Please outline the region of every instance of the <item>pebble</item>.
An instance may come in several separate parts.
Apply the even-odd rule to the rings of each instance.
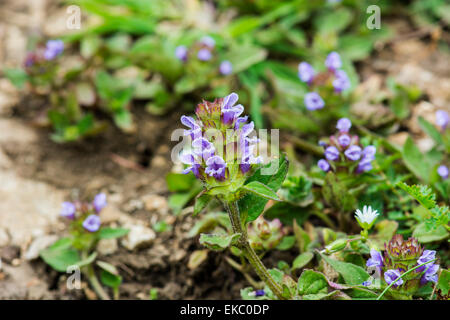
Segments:
[[[39,255],[40,251],[45,249],[55,242],[58,238],[56,235],[44,235],[36,238],[33,241],[29,247],[24,255],[25,260],[29,260],[27,261],[33,260],[39,257]]]
[[[130,230],[126,237],[121,241],[122,245],[129,250],[133,250],[138,248],[147,247],[152,243],[156,236],[155,232],[151,229],[142,225],[133,225],[129,226],[124,226]]]

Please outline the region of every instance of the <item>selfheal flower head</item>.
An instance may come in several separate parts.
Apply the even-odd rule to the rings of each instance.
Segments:
[[[44,59],[49,61],[54,59],[63,52],[64,48],[64,42],[61,40],[51,40],[47,41],[46,46],[44,53]]]
[[[73,219],[75,218],[76,208],[75,204],[74,204],[71,202],[63,202],[61,208],[60,215],[66,218]]]
[[[336,52],[331,52],[327,57],[325,61],[325,66],[329,69],[333,71],[334,71],[342,67],[342,63],[340,57],[340,55]]]
[[[325,105],[325,103],[318,93],[314,92],[310,92],[304,95],[304,102],[307,109],[311,111],[319,109],[322,109]]]
[[[417,260],[423,253],[423,248],[419,244],[417,239],[413,237],[408,238],[408,240],[404,240],[402,235],[396,234],[385,246],[385,260],[389,262],[388,265],[396,266],[394,268],[401,268],[405,270],[409,269],[411,266],[416,264]]]
[[[212,54],[211,53],[208,49],[204,48],[202,49],[200,49],[197,54],[197,58],[202,61],[207,61],[211,59],[212,58]]]
[[[226,60],[224,61],[222,61],[219,67],[219,70],[222,75],[228,75],[232,73],[233,67],[230,61]]]
[[[347,118],[342,118],[338,120],[336,128],[341,132],[349,132],[350,129],[352,125],[351,121]]]
[[[377,210],[373,210],[371,206],[366,206],[366,204],[363,208],[363,211],[362,211],[358,209],[355,211],[355,217],[362,229],[370,229],[375,221],[379,214]]]
[[[187,47],[183,45],[179,45],[181,46],[177,46],[175,50],[175,54],[176,58],[184,62],[187,61],[188,51]]]
[[[441,178],[446,179],[448,178],[449,174],[449,170],[445,165],[441,165],[437,168],[437,172]]]
[[[351,145],[344,153],[345,155],[349,160],[354,161],[359,160],[361,156],[361,151],[362,151],[360,147],[356,145]]]
[[[298,66],[298,75],[301,81],[306,82],[304,83],[309,83],[313,80],[314,76],[315,73],[313,68],[309,63],[305,62],[301,62]]]
[[[333,86],[335,90],[335,92],[339,93],[346,90],[350,88],[351,84],[349,79],[345,71],[341,70],[337,70],[335,73],[335,78],[332,83]]]
[[[91,214],[83,221],[82,225],[84,229],[90,232],[94,232],[98,231],[101,225],[101,221],[99,216],[95,214]]]
[[[326,172],[330,170],[330,165],[325,159],[321,159],[318,161],[318,165],[320,169]]]
[[[93,205],[96,212],[98,213],[107,205],[106,194],[102,193],[100,193],[96,195],[93,201]]]
[[[436,120],[436,125],[437,125],[442,129],[440,130],[445,130],[449,123],[450,117],[448,113],[446,111],[442,110],[437,110],[435,114]]]
[[[325,156],[327,160],[331,161],[335,161],[339,159],[339,151],[336,147],[332,146],[330,146],[325,149]]]
[[[384,278],[387,284],[389,285],[401,276],[400,272],[398,270],[394,269],[389,269],[391,270],[387,270],[384,274]],[[396,281],[393,285],[395,287],[397,287],[403,284],[403,279],[400,278],[400,279]]]

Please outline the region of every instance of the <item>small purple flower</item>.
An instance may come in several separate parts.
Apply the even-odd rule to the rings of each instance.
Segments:
[[[420,281],[420,282],[423,286],[425,283],[430,281],[436,283],[438,279],[438,275],[437,273],[439,269],[439,265],[438,264],[434,264],[430,266],[426,269],[426,270]],[[425,264],[424,268],[426,266]]]
[[[200,178],[200,175],[199,170],[201,166],[202,165],[198,162],[197,162],[193,154],[189,153],[185,153],[180,155],[180,159],[183,164],[186,164],[191,166],[187,168],[182,171],[183,174],[187,174],[192,171],[194,175],[198,178]]]
[[[227,125],[231,124],[236,121],[239,116],[243,113],[244,109],[244,108],[241,104],[234,106],[238,99],[238,95],[235,93],[231,93],[230,95],[226,96],[223,100],[223,104],[221,108],[222,118],[222,122]]]
[[[356,170],[357,173],[360,173],[369,171],[373,169],[372,162],[373,159],[367,158],[362,158],[358,164],[358,166]]]
[[[188,54],[188,50],[186,46],[182,45],[178,46],[177,46],[175,50],[175,57],[184,62],[187,61]]]
[[[190,128],[190,130],[186,130],[184,131],[184,135],[190,135],[193,140],[194,140],[201,136],[201,128],[195,121],[192,117],[187,116],[183,115],[181,118],[181,123]]]
[[[46,48],[44,52],[44,56],[45,60],[49,61],[54,59],[63,52],[64,48],[64,42],[61,40],[48,40],[46,44]]]
[[[362,284],[362,285],[367,287],[371,285],[372,283],[372,281],[368,280],[366,282],[365,280]]]
[[[383,266],[383,258],[380,252],[374,249],[371,249],[370,252],[371,258],[368,259],[366,263],[366,266],[369,267],[376,267],[376,268],[379,272]]]
[[[201,44],[207,46],[209,48],[214,48],[216,42],[215,41],[212,37],[208,36],[204,36],[200,41]]]
[[[90,232],[95,232],[99,230],[101,223],[100,217],[98,215],[92,214],[91,214],[84,220],[82,224],[84,228],[85,229]]]
[[[435,114],[436,118],[436,125],[437,125],[442,129],[440,130],[445,130],[449,123],[450,118],[448,113],[446,111],[442,110],[437,110]]]
[[[387,284],[389,285],[401,276],[400,272],[396,269],[389,269],[391,270],[387,270],[384,274],[384,278]],[[402,280],[401,278],[392,285],[395,287],[397,287],[403,284],[403,279]]]
[[[207,61],[211,59],[212,58],[212,54],[211,53],[208,49],[204,48],[199,50],[197,56],[199,60],[203,61]]]
[[[324,153],[327,160],[331,161],[335,161],[339,159],[339,151],[336,147],[332,146],[330,146],[325,149],[325,153]]]
[[[206,161],[211,157],[214,155],[215,149],[214,145],[207,140],[207,139],[203,137],[199,137],[201,138],[198,138],[192,142],[192,145],[194,149],[194,154],[198,156],[200,156]]]
[[[93,204],[95,210],[98,214],[107,204],[106,195],[105,193],[99,193],[94,197]]]
[[[352,125],[351,121],[347,118],[342,118],[338,120],[336,128],[341,132],[349,132],[350,129]]]
[[[74,219],[76,211],[76,206],[71,202],[63,202],[61,208],[60,215],[66,218],[70,219]]]
[[[314,73],[315,73],[313,68],[309,63],[305,62],[301,62],[298,66],[298,75],[301,81],[302,81],[309,84],[313,79],[314,77]]]
[[[351,139],[349,135],[345,134],[338,136],[338,141],[340,145],[341,146],[345,148],[346,147],[350,145]]]
[[[361,149],[360,147],[356,145],[351,145],[344,153],[345,155],[349,160],[354,161],[359,160],[361,156]]]
[[[365,158],[373,160],[376,153],[376,147],[372,145],[368,145],[370,146],[365,147],[362,152],[362,157]]]
[[[320,169],[326,172],[328,172],[330,168],[330,164],[324,159],[321,159],[318,161],[318,165]]]
[[[255,297],[265,296],[263,295],[265,295],[265,291],[262,289],[254,291]]]
[[[341,70],[337,70],[335,73],[335,78],[332,83],[335,90],[335,92],[339,93],[346,90],[350,88],[351,84],[349,79],[345,71]]]
[[[435,259],[436,253],[436,251],[434,250],[424,250],[423,254],[421,255],[417,261],[418,266],[419,265],[430,261]],[[420,267],[417,269],[415,269],[419,272],[421,272],[424,270],[428,267],[430,267],[427,265],[423,265],[425,266]]]
[[[304,102],[307,109],[311,111],[313,110],[322,109],[325,105],[325,104],[323,100],[318,93],[314,92],[310,92],[304,95]]]
[[[343,66],[340,58],[340,55],[336,52],[331,52],[327,57],[325,61],[325,66],[329,69],[333,71],[335,71]]]
[[[233,129],[237,130],[239,129],[241,124],[246,122],[248,120],[248,116],[243,116],[245,117],[239,117],[237,118],[235,124],[235,128]]]
[[[262,158],[260,156],[256,157],[253,156],[254,145],[249,145],[251,146],[247,146],[246,151],[244,151],[244,153],[240,166],[242,173],[246,173],[247,172],[251,169],[251,165],[254,164],[258,164],[262,162]]]
[[[216,155],[209,158],[206,162],[207,168],[206,166],[205,172],[207,175],[212,176],[218,180],[221,180],[225,178],[225,170],[227,165],[223,159],[222,157]]]
[[[222,61],[219,67],[219,70],[222,75],[228,75],[232,73],[233,69],[233,67],[230,61],[226,60],[224,61]]]
[[[441,178],[446,179],[448,178],[449,174],[449,170],[445,165],[441,165],[437,168],[437,172]]]

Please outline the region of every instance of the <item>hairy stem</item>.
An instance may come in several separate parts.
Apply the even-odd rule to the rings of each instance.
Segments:
[[[243,226],[243,224],[240,218],[239,208],[236,200],[231,202],[225,202],[225,206],[230,218],[234,233],[240,233],[241,235],[238,241],[238,246],[241,250],[258,275],[266,284],[277,297],[281,300],[285,299],[282,294],[282,289],[275,281],[269,273],[267,269],[262,262],[251,246],[248,240],[247,231]]]

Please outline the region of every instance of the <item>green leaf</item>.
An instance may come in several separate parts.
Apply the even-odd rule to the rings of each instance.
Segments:
[[[286,156],[283,154],[279,159],[275,159],[278,163],[278,170],[273,175],[265,174],[266,172],[274,164],[273,160],[270,164],[263,166],[256,171],[254,175],[247,180],[247,184],[253,181],[257,181],[267,186],[275,192],[280,188],[287,174],[289,164]],[[248,222],[254,221],[263,211],[268,200],[253,194],[248,194],[239,200],[239,207],[242,217],[246,217],[245,221]]]
[[[435,195],[429,187],[424,185],[414,185],[410,186],[404,183],[404,182],[400,182],[396,185],[408,193],[414,198],[423,206],[427,209],[431,209],[435,207],[437,205],[435,199]]]
[[[437,145],[444,145],[444,143],[441,135],[439,131],[429,122],[422,117],[420,115],[418,119],[420,127],[434,140]]]
[[[419,242],[423,243],[427,243],[444,240],[448,237],[449,237],[449,233],[442,224],[435,229],[429,230],[427,227],[425,222],[421,222],[423,223],[418,224],[414,230],[412,235],[417,238]]]
[[[419,150],[415,145],[412,139],[409,136],[403,147],[402,156],[405,164],[411,172],[415,174],[418,178],[422,179],[426,183],[430,182],[429,181],[430,174],[432,167],[434,164],[429,161],[425,157]]]
[[[130,229],[120,228],[111,228],[107,227],[105,228],[101,228],[99,232],[99,238],[102,239],[107,239],[118,238],[128,234],[129,230]]]
[[[119,287],[122,282],[122,278],[120,275],[116,275],[104,270],[102,270],[100,277],[101,282],[106,286],[116,289]]]
[[[197,196],[195,202],[193,215],[195,216],[204,210],[213,198],[210,195],[206,194],[199,194],[199,196]]]
[[[54,269],[60,272],[66,272],[68,267],[75,265],[81,260],[77,251],[72,248],[72,239],[68,238],[62,238],[56,242],[48,248],[41,251],[40,254],[41,258]]]
[[[300,269],[307,265],[312,259],[313,259],[314,255],[313,253],[308,251],[309,252],[305,252],[296,257],[292,265],[292,270]]]
[[[335,270],[343,277],[346,284],[351,285],[360,285],[369,278],[369,274],[362,268],[353,264],[336,260],[329,257],[321,253],[319,253],[322,258]]]
[[[348,8],[342,7],[336,10],[324,11],[324,14],[320,15],[315,21],[315,25],[319,32],[322,33],[338,32],[344,29],[352,22],[353,16],[352,12]]]
[[[269,200],[280,201],[281,201],[275,192],[266,185],[258,181],[253,181],[243,186],[242,189],[243,189],[258,196]]]
[[[28,79],[28,74],[22,69],[18,68],[16,69],[4,69],[3,72],[6,78],[16,87],[20,89],[22,89],[24,85]]]
[[[242,234],[234,234],[230,235],[220,234],[201,234],[200,239],[200,244],[201,244],[212,250],[219,251],[221,251],[227,248],[238,239],[241,235]]]
[[[442,295],[448,295],[450,291],[450,271],[447,269],[443,269],[441,272],[441,273],[438,280],[437,287],[441,292]]]
[[[196,179],[194,175],[190,174],[172,173],[168,173],[166,177],[166,180],[169,191],[173,192],[186,191],[190,190],[195,183]]]
[[[311,270],[304,270],[301,275],[298,281],[298,294],[303,296],[303,295],[323,293],[327,293],[328,289],[328,283],[326,277],[322,274],[318,272]]]
[[[86,258],[82,260],[77,262],[76,265],[80,268],[88,265],[92,263],[96,258],[98,253],[94,252]]]
[[[119,273],[116,267],[113,265],[109,263],[102,261],[96,261],[96,264],[102,269],[114,275],[119,275]]]

